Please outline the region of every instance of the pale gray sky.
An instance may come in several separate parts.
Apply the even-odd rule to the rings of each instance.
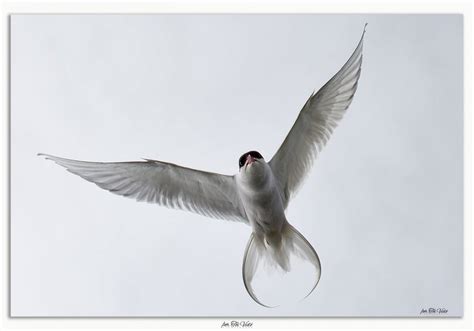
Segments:
[[[463,116],[462,15],[15,15],[11,17],[11,172],[12,176],[11,263],[11,313],[18,316],[418,316],[422,308],[447,308],[449,317],[462,315],[463,184],[462,169]],[[246,293],[241,277],[242,257],[251,229],[245,225],[217,220],[134,201],[108,193],[55,165],[35,156],[39,152],[83,160],[118,161],[152,158],[231,175],[238,171],[238,157],[247,150],[257,149],[269,160],[281,143],[313,88],[319,89],[345,62],[358,42],[365,22],[369,23],[365,40],[362,74],[354,101],[286,214],[291,223],[302,232],[318,251],[323,269],[321,281],[313,294],[302,302],[268,310],[256,304]]]

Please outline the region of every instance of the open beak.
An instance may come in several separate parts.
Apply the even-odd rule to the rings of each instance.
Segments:
[[[256,158],[252,157],[251,155],[247,155],[246,162],[245,161],[245,166],[247,166],[256,161]]]

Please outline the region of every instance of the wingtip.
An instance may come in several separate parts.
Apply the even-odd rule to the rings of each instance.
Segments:
[[[368,24],[367,21],[364,25],[362,36],[361,40],[362,38],[363,40],[363,36],[364,37],[366,32],[366,28]]]
[[[367,21],[364,25],[363,32],[360,38],[360,40],[358,46],[356,49],[357,51],[357,48],[361,47],[362,47],[363,41],[364,41],[364,37],[366,32],[366,28],[368,24]]]
[[[37,156],[40,157],[44,157],[45,160],[52,160],[52,156],[48,154],[44,153],[37,153]]]

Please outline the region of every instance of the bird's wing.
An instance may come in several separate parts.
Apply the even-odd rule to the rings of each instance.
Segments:
[[[349,106],[355,93],[361,70],[363,42],[366,27],[354,52],[344,65],[315,95],[314,91],[300,112],[295,123],[277,152],[269,163],[282,190],[285,207],[296,192],[312,165],[317,155],[329,139],[333,131]]]
[[[144,201],[157,204],[171,208],[186,210],[210,217],[248,223],[246,216],[238,195],[234,177],[191,169],[172,164],[154,160],[131,162],[113,162],[109,163],[80,161],[62,158],[44,154],[39,154],[55,162],[69,171],[95,184],[104,189],[116,194],[127,197],[134,198],[138,201]]]

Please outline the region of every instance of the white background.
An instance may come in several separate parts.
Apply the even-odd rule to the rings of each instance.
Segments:
[[[462,16],[330,16],[228,16],[93,16],[13,16],[11,20],[12,110],[12,243],[11,250],[12,314],[19,316],[172,316],[265,315],[272,316],[417,316],[422,308],[447,308],[450,316],[462,315]],[[35,156],[38,151],[84,160],[121,161],[148,157],[227,174],[236,173],[238,156],[249,149],[258,149],[268,160],[277,149],[313,88],[318,88],[342,66],[357,43],[364,23],[369,23],[365,44],[363,72],[354,102],[295,200],[290,205],[287,218],[304,234],[320,254],[324,273],[315,293],[301,303],[271,310],[257,306],[248,296],[241,281],[241,258],[250,230],[246,225],[209,219],[117,197]]]

